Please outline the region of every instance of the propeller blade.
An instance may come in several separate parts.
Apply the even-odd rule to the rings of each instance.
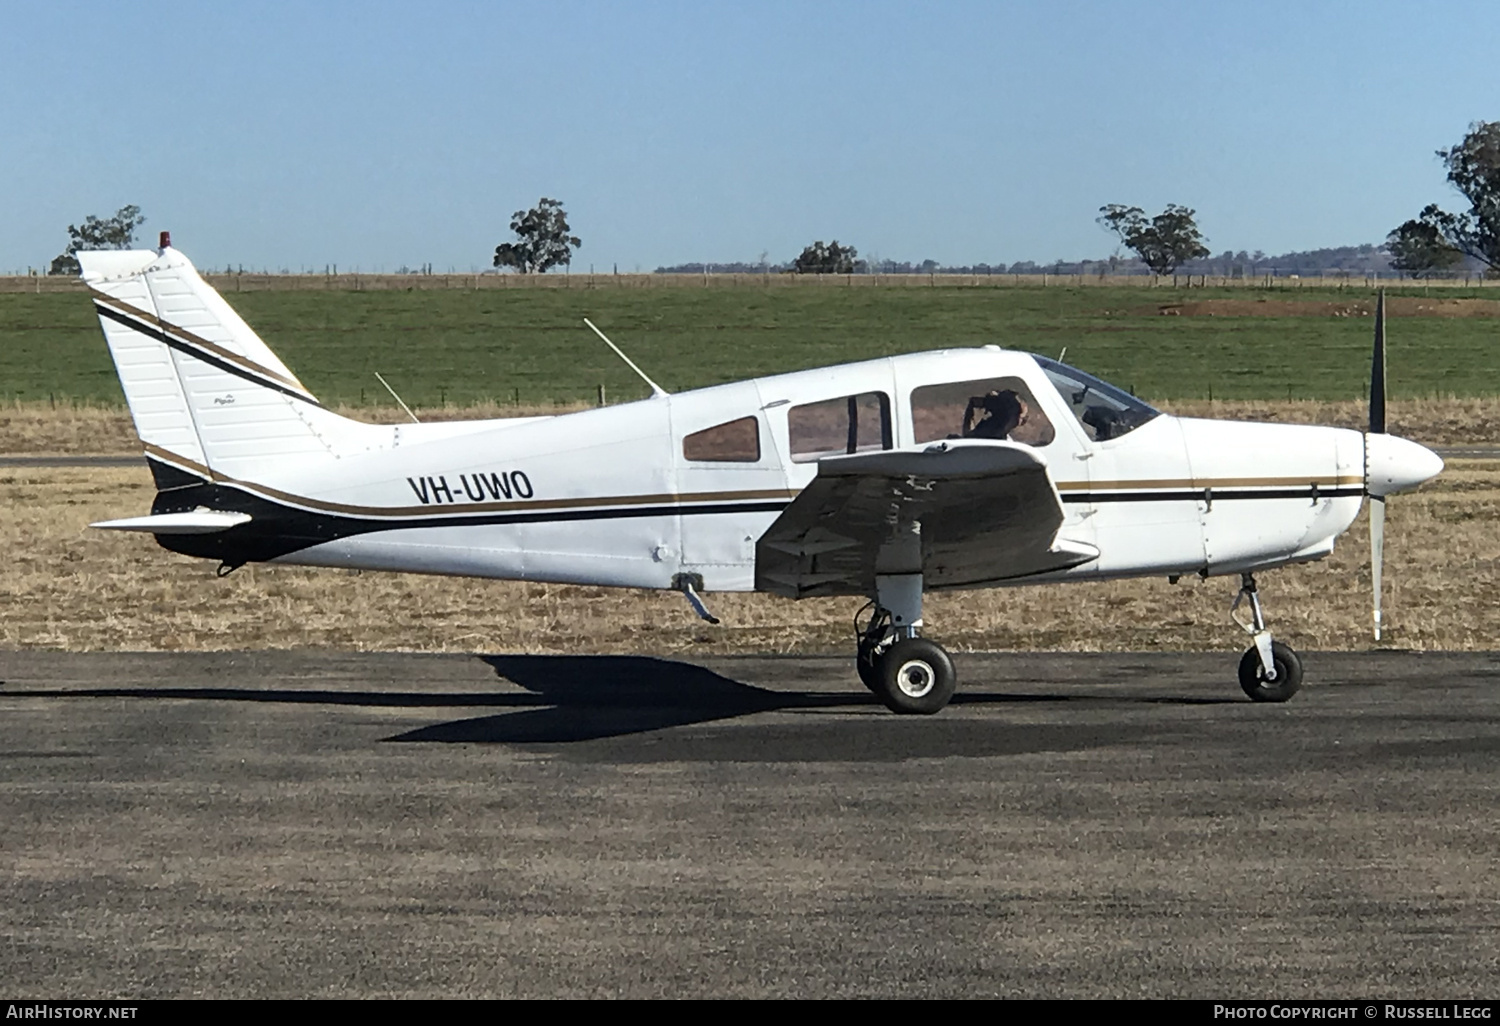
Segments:
[[[1373,597],[1373,616],[1374,638],[1377,642],[1381,640],[1382,626],[1382,580],[1384,531],[1386,507],[1384,497],[1370,496],[1370,524],[1371,566]]]
[[[1374,342],[1370,382],[1369,411],[1369,432],[1386,433],[1386,376],[1384,311],[1385,307],[1385,295],[1383,287],[1378,293],[1375,317]]]

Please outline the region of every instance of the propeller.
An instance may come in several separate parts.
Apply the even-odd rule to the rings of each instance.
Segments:
[[[1386,428],[1385,297],[1382,289],[1377,298],[1374,345],[1370,383],[1370,416],[1368,430],[1365,435],[1365,491],[1370,499],[1371,570],[1373,594],[1373,624],[1375,641],[1380,641],[1382,634],[1382,572],[1386,501],[1389,495],[1412,489],[1440,473],[1444,463],[1436,453],[1413,441],[1388,434]]]
[[[1369,482],[1369,436],[1386,434],[1385,333],[1384,319],[1385,293],[1383,288],[1378,291],[1375,318],[1374,338],[1369,395],[1369,424],[1367,436],[1367,489]],[[1385,496],[1370,493],[1370,533],[1373,604],[1372,608],[1374,640],[1380,642],[1382,630],[1382,583],[1385,512]]]

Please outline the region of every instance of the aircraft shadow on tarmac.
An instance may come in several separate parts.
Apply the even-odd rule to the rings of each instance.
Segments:
[[[733,718],[770,710],[830,708],[874,704],[874,696],[840,692],[777,692],[745,684],[696,665],[641,656],[480,655],[498,676],[536,695],[544,707],[424,727],[389,739],[397,741],[454,742],[576,742]]]
[[[896,717],[886,713],[872,694],[850,691],[777,691],[746,684],[692,664],[641,656],[481,655],[497,675],[536,695],[546,707],[436,724],[389,738],[393,741],[484,743],[561,743],[587,741],[736,718],[767,711],[878,710],[881,724],[923,720],[944,731],[958,730],[952,713],[930,718]],[[958,693],[953,705],[1089,701],[1092,696],[1053,694]],[[1148,702],[1219,703],[1219,699],[1148,698]],[[993,734],[993,723],[983,728]]]
[[[642,656],[490,655],[475,655],[501,678],[522,691],[341,690],[276,687],[115,687],[57,690],[2,690],[5,697],[115,698],[441,709],[468,707],[497,710],[491,714],[436,723],[386,738],[390,742],[552,744],[595,741],[738,718],[770,711],[801,711],[815,715],[794,727],[780,728],[791,745],[792,736],[817,734],[825,758],[907,758],[931,746],[934,754],[953,754],[954,744],[984,754],[1095,744],[1091,730],[1033,725],[1007,732],[994,721],[961,716],[957,707],[935,717],[899,717],[887,713],[873,695],[847,687],[835,690],[774,690],[743,683],[694,664]],[[1229,697],[1146,695],[1133,691],[1048,692],[959,691],[952,707],[1052,703],[1102,703],[1204,705],[1241,701]],[[1104,684],[1126,684],[1134,675],[1126,669]],[[849,732],[846,716],[861,715],[862,729]],[[880,753],[886,742],[896,742],[900,752]],[[832,713],[844,725],[830,730],[833,721],[818,712]],[[766,750],[745,757],[775,758]],[[1061,728],[1067,736],[1049,737]],[[971,734],[972,746],[959,738]]]

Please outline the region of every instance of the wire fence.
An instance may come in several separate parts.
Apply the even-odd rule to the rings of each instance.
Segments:
[[[1271,271],[1247,276],[1191,274],[1165,276],[1083,273],[977,274],[943,273],[871,274],[716,273],[596,273],[498,274],[274,273],[256,272],[204,274],[205,279],[220,292],[313,291],[403,291],[604,288],[650,289],[657,288],[771,287],[782,288],[941,288],[1104,287],[1236,289],[1360,288],[1369,290],[1379,286],[1444,290],[1500,287],[1500,279],[1472,275],[1414,280],[1391,272],[1375,273],[1328,271],[1314,274]],[[0,293],[54,293],[86,291],[78,277],[55,275],[0,275]]]

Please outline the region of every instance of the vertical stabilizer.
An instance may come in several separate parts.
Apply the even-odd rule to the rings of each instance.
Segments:
[[[188,259],[168,246],[159,251],[80,252],[78,256],[139,435],[147,450],[191,470],[202,468],[234,477],[252,473],[257,464],[299,457],[338,456],[379,446],[372,428],[328,412],[225,301],[200,277]]]

